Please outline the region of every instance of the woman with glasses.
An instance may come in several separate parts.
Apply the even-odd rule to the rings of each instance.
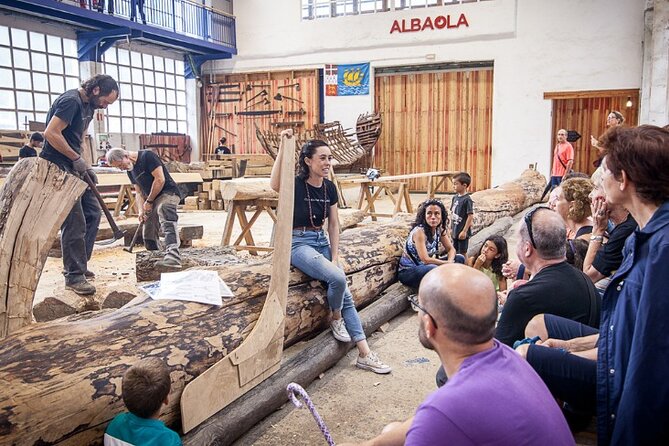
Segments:
[[[299,171],[295,179],[291,264],[312,278],[327,283],[327,301],[332,313],[331,329],[335,338],[342,342],[355,342],[359,352],[356,365],[361,368],[382,374],[390,373],[391,368],[382,362],[374,352],[370,351],[362,325],[346,281],[346,275],[338,264],[339,224],[337,203],[338,197],[335,185],[327,179],[330,169],[332,157],[330,150],[326,143],[320,140],[310,140],[301,148],[298,166]],[[278,193],[281,182],[280,173],[281,160],[283,156],[294,156],[279,150],[270,176],[270,186]],[[282,135],[292,136],[292,129],[282,131]],[[327,220],[327,233],[323,230]]]
[[[455,262],[464,263],[464,256],[456,255],[456,251],[452,243],[447,223],[447,215],[445,207],[441,201],[436,199],[431,199],[424,202],[419,206],[416,217],[405,244],[405,248],[398,267],[398,279],[403,284],[417,289],[423,277],[431,270],[442,264]],[[443,252],[447,255],[445,260],[438,255]]]

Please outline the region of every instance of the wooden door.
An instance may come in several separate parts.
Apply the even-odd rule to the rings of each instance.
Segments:
[[[590,144],[590,136],[599,137],[606,129],[606,119],[609,113],[613,110],[619,111],[625,118],[624,125],[636,126],[638,122],[639,89],[629,90],[612,90],[544,93],[544,99],[553,99],[552,128],[551,161],[558,129],[575,130],[582,136],[579,140],[571,143],[574,148],[575,156],[573,169],[578,172],[583,172],[590,175],[595,171],[594,163],[598,158],[598,151]],[[627,100],[632,101],[632,107],[627,107]]]
[[[375,166],[385,169],[387,175],[446,170],[467,171],[472,177],[471,191],[490,188],[492,109],[493,68],[471,70],[378,74],[375,79],[375,108],[382,115],[383,130],[375,151]],[[410,190],[427,190],[427,181],[418,179],[410,182]],[[448,183],[438,191],[452,191],[452,186]]]

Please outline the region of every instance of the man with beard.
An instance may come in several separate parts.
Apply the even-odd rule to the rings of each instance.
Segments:
[[[84,134],[92,119],[95,109],[104,109],[117,100],[119,89],[117,82],[110,76],[99,74],[84,82],[80,88],[66,91],[55,100],[47,114],[44,147],[40,154],[41,157],[55,164],[61,169],[82,177],[87,174],[97,183],[97,179],[89,164],[81,155]],[[95,294],[96,288],[86,280],[94,277],[94,273],[87,269],[87,263],[91,256],[100,220],[100,209],[98,201],[91,190],[87,189],[77,201],[61,227],[61,243],[66,287],[81,295]]]
[[[412,300],[412,305],[418,310],[420,343],[425,347],[436,351],[450,379],[445,385],[427,397],[417,410],[412,420],[386,428],[384,433],[363,445],[431,445],[450,444],[465,445],[488,444],[512,445],[531,444],[574,445],[574,440],[556,402],[538,375],[512,350],[492,337],[497,316],[497,301],[494,286],[488,277],[479,271],[463,265],[447,264],[434,269],[426,275],[421,283],[418,296]]]

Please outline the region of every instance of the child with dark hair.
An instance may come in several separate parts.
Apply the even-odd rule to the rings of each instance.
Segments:
[[[122,398],[129,412],[117,415],[109,424],[104,435],[104,446],[178,446],[182,445],[179,435],[165,426],[163,422],[158,419],[162,406],[168,404],[168,397],[171,386],[169,371],[164,362],[156,358],[147,358],[139,361],[128,369],[124,375],[122,382]]]
[[[458,256],[456,260],[456,251],[452,244],[450,235],[448,230],[446,208],[440,200],[431,199],[422,203],[419,207],[413,224],[405,244],[405,248],[398,267],[398,278],[401,283],[413,288],[418,288],[421,280],[429,271],[440,265],[453,262],[464,263],[464,256]],[[446,259],[440,258],[439,254],[443,249],[446,253]]]
[[[466,256],[468,248],[469,239],[472,235],[471,230],[474,212],[473,207],[473,202],[470,195],[467,191],[471,183],[471,176],[465,172],[461,172],[454,176],[453,183],[456,194],[452,199],[451,210],[452,240],[457,253]]]
[[[507,290],[507,284],[506,279],[502,273],[502,267],[508,260],[508,249],[506,240],[501,236],[495,235],[487,238],[482,245],[478,256],[468,258],[468,265],[482,272],[491,279],[497,291],[503,291]]]

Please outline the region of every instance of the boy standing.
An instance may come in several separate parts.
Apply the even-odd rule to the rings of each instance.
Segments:
[[[165,426],[163,422],[158,419],[162,406],[168,404],[168,396],[171,385],[169,370],[163,362],[155,357],[141,360],[127,370],[122,381],[122,398],[129,411],[118,415],[110,422],[104,436],[104,446],[181,446],[182,442],[178,434]]]
[[[452,200],[451,211],[451,224],[453,244],[458,254],[467,255],[469,237],[471,237],[471,227],[473,219],[473,201],[467,191],[471,183],[471,178],[469,174],[464,171],[454,176],[453,181],[454,189],[456,193]]]

